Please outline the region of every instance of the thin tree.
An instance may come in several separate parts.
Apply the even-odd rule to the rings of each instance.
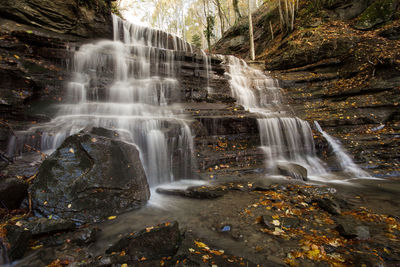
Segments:
[[[248,0],[248,12],[249,26],[249,30],[250,48],[250,56],[251,60],[255,61],[255,57],[254,40],[253,28],[252,19],[251,0]]]
[[[235,14],[235,25],[238,22],[241,17],[241,16],[239,8],[239,0],[232,0],[233,2],[233,6]]]

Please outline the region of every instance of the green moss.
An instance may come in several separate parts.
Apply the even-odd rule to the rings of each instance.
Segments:
[[[395,6],[392,0],[379,0],[371,4],[358,18],[355,27],[358,29],[366,30],[371,29],[378,25],[386,22],[392,19],[395,11]]]

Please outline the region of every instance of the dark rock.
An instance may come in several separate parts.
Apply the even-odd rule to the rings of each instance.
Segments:
[[[6,225],[5,228],[7,232],[6,234],[7,242],[9,243],[10,247],[9,252],[9,256],[12,260],[16,260],[22,258],[24,255],[29,245],[29,241],[31,237],[31,234],[29,230],[26,230],[21,227],[19,227],[15,225]]]
[[[43,162],[33,184],[29,190],[32,196],[34,209],[39,213],[43,215],[75,220],[79,222],[98,221],[110,216],[136,208],[146,203],[149,198],[150,193],[144,170],[139,157],[139,153],[136,147],[121,141],[83,132],[67,138],[59,148]]]
[[[347,216],[343,216],[341,217],[335,218],[337,225],[335,229],[339,232],[340,235],[348,239],[354,239],[365,240],[370,238],[370,234],[369,229],[367,226],[361,225],[355,221],[354,222],[355,219],[351,217]]]
[[[281,223],[283,227],[290,228],[298,228],[296,227],[300,226],[301,221],[297,218],[293,217],[286,217],[282,218],[282,223]]]
[[[341,19],[347,20],[355,18],[365,10],[371,2],[371,0],[334,0],[332,1],[324,1],[324,6],[329,9],[333,9],[334,11],[339,17]]]
[[[45,29],[59,33],[76,35],[81,37],[92,38],[112,38],[111,6],[109,1],[99,0],[84,1],[76,0],[70,1],[56,0],[52,1],[42,0],[0,0],[0,15],[4,18],[12,19],[20,23],[37,26]]]
[[[368,30],[373,28],[378,25],[386,22],[390,20],[394,14],[396,9],[396,1],[390,0],[380,0],[376,1],[369,6],[360,16],[357,20],[356,24],[353,26],[357,29],[364,30]]]
[[[264,226],[266,226],[269,230],[273,230],[275,229],[275,225],[272,224],[273,219],[274,220],[271,215],[265,215],[261,216],[261,218],[260,223]]]
[[[314,200],[318,205],[320,208],[324,210],[333,215],[337,215],[341,214],[341,212],[340,205],[334,200],[330,198],[321,198],[323,199],[318,199]]]
[[[72,243],[74,243],[78,245],[78,246],[82,246],[95,242],[97,239],[100,229],[96,227],[88,227],[74,232],[68,236]]]
[[[288,163],[284,162],[286,163],[279,163],[277,164],[277,168],[280,174],[291,177],[295,179],[306,181],[308,180],[307,175],[307,169],[303,167],[300,165],[292,163]]]
[[[23,199],[27,196],[27,194],[28,184],[25,182],[19,179],[15,178],[9,178],[4,180],[0,180],[0,207],[10,209],[10,210],[19,208]]]
[[[222,196],[227,193],[219,187],[218,187],[217,187],[195,186],[197,187],[190,187],[185,190],[183,189],[174,189],[158,188],[157,187],[156,192],[160,194],[179,196],[191,198],[202,199],[212,199],[217,198]]]
[[[382,31],[379,35],[390,40],[400,40],[400,26],[396,26],[398,27],[393,27],[386,30]]]
[[[208,266],[214,265],[219,266],[259,266],[252,262],[238,255],[229,255],[226,251],[221,255],[213,254],[209,261],[204,259],[203,256],[206,255],[203,250],[196,245],[195,242],[200,239],[189,232],[186,232],[183,239],[180,247],[172,261],[172,262],[177,264],[172,266],[183,266],[187,267]],[[219,249],[210,244],[208,240],[200,240],[209,246],[210,250],[218,251]],[[268,261],[263,261],[264,265],[262,266],[277,266]],[[193,251],[201,251],[201,253],[196,253]],[[240,257],[240,260],[234,260]]]
[[[4,244],[2,239],[0,237],[0,266],[6,265],[10,264],[10,260],[8,256],[8,251],[6,245]]]
[[[138,261],[144,257],[149,260],[160,259],[175,255],[181,242],[181,235],[177,221],[170,223],[166,223],[153,227],[147,228],[139,232],[132,235],[128,235],[119,240],[116,244],[107,249],[106,253],[110,254],[113,252],[118,252],[125,251],[128,256],[130,261]]]
[[[71,221],[62,219],[55,219],[38,218],[34,218],[33,220],[25,222],[22,222],[22,227],[27,229],[34,235],[50,234],[53,233],[66,231],[73,230],[75,227],[75,223]]]

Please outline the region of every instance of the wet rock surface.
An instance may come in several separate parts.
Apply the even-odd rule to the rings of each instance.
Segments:
[[[278,163],[277,168],[279,173],[285,176],[288,176],[294,178],[292,179],[296,179],[306,181],[308,180],[307,173],[307,169],[303,167],[300,165],[292,163]]]
[[[149,227],[137,233],[127,235],[121,239],[107,250],[106,253],[110,254],[124,251],[127,256],[129,262],[135,262],[149,260],[161,260],[165,257],[170,257],[174,255],[180,245],[181,239],[181,235],[177,221],[152,227]]]
[[[1,208],[3,208],[11,210],[19,208],[22,201],[27,195],[28,184],[22,180],[17,178],[6,178],[4,179],[0,177],[0,202]]]
[[[139,158],[139,153],[135,146],[116,140],[86,132],[82,132],[66,139],[58,149],[44,161],[29,191],[32,197],[34,209],[40,214],[48,216],[50,215],[66,219],[72,219],[79,223],[98,221],[112,215],[138,207],[146,203],[150,196],[149,188],[142,164]]]
[[[8,254],[9,258],[13,260],[21,259],[24,255],[26,251],[28,248],[31,235],[30,231],[18,226],[14,225],[7,225],[5,226],[6,234],[6,240],[9,245],[9,249]]]
[[[156,192],[160,194],[169,195],[179,196],[191,198],[202,199],[212,199],[216,198],[221,197],[227,192],[225,190],[220,187],[213,188],[211,187],[201,186],[203,187],[190,187],[184,190],[182,189],[178,189],[158,188],[157,187]]]
[[[52,233],[68,231],[75,229],[75,223],[71,221],[60,219],[55,220],[43,218],[33,218],[32,220],[20,222],[21,227],[25,229],[30,231],[32,235],[37,235],[52,234]]]
[[[397,243],[400,223],[397,218],[399,212],[387,206],[382,209],[372,193],[362,190],[355,191],[353,187],[346,189],[339,187],[345,192],[339,193],[328,186],[314,186],[284,182],[280,184],[266,183],[265,178],[250,182],[252,175],[240,181],[204,186],[212,190],[219,188],[225,192],[224,196],[205,201],[191,198],[175,198],[174,196],[162,195],[161,203],[168,204],[158,210],[151,206],[138,211],[110,218],[107,222],[66,232],[60,228],[61,232],[35,235],[29,238],[29,243],[19,242],[22,249],[26,250],[24,257],[16,266],[42,266],[52,264],[76,264],[84,266],[109,266],[126,264],[130,266],[207,266],[211,265],[224,266],[283,266],[295,264],[302,266],[311,265],[341,264],[347,266],[369,262],[380,264],[398,263],[400,248]],[[12,236],[26,232],[30,236],[30,231],[24,230],[25,221],[40,222],[45,219],[30,219],[22,220],[10,219],[8,228],[13,229],[7,234]],[[334,199],[341,207],[341,215],[328,213],[318,202],[325,199]],[[262,191],[258,190],[260,181],[263,181]],[[371,205],[375,210],[368,209]]]

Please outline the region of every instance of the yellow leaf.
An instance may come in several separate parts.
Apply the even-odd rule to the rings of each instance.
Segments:
[[[199,247],[202,248],[207,248],[207,245],[202,242],[196,241],[193,242]]]
[[[117,218],[117,216],[110,216],[109,215],[108,220],[113,220]]]
[[[120,266],[122,267],[128,267],[128,264],[125,263]]]
[[[280,225],[280,221],[278,220],[273,220],[272,223],[273,225],[278,226]]]
[[[33,250],[36,250],[41,248],[44,246],[42,245],[38,245],[30,248]]]
[[[14,56],[16,59],[20,59],[20,58],[18,55],[14,55]]]

